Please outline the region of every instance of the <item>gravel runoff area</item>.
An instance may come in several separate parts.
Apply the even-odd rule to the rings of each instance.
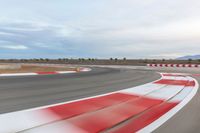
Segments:
[[[40,65],[42,66],[38,65],[22,65],[19,67],[15,67],[17,68],[11,67],[6,69],[4,68],[5,69],[0,69],[0,74],[11,73],[21,73],[36,72],[46,72],[61,71],[78,71],[79,69],[78,67],[74,67],[64,66],[60,67],[54,66],[44,66]],[[13,65],[15,64],[11,64],[9,65]]]

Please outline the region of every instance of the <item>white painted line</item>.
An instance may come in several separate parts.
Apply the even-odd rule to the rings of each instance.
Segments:
[[[37,73],[15,73],[11,74],[12,73],[8,74],[0,74],[0,76],[25,76],[38,75]]]
[[[189,80],[183,76],[182,78],[182,76],[178,77],[172,76],[163,76],[163,79],[175,80],[179,80],[186,81]]]
[[[75,71],[56,71],[57,73],[62,74],[74,73],[78,73]]]

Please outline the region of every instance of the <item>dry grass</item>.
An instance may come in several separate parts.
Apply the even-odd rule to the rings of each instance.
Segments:
[[[61,71],[77,71],[77,68],[61,67],[55,67],[49,66],[51,67],[47,66],[40,66],[26,65],[22,65],[21,68],[17,69],[7,69],[1,70],[0,68],[0,73],[21,73],[36,72],[46,72]]]

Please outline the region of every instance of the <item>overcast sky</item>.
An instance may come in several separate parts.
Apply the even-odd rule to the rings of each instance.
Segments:
[[[200,0],[112,0],[0,0],[0,58],[60,58],[64,57],[73,58],[84,57],[103,58],[116,57],[120,58],[124,57],[131,58],[174,58],[185,55],[200,54]]]

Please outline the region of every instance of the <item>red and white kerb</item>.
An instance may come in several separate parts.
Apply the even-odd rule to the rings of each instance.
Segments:
[[[24,76],[39,75],[47,75],[62,74],[68,74],[72,73],[85,72],[91,71],[91,69],[89,68],[81,68],[77,71],[56,71],[42,72],[35,72],[21,73],[14,73],[0,74],[0,77],[9,76]]]
[[[70,132],[79,133],[91,133],[107,131],[113,133],[119,133],[126,132],[124,133],[135,132],[150,132],[154,130],[179,110],[194,96],[196,92],[198,87],[198,83],[192,78],[184,75],[168,74],[162,74],[162,78],[154,82],[139,86],[107,94],[74,101],[40,108],[30,110],[11,113],[0,115],[0,126],[1,124],[0,132],[5,133],[13,132],[36,133],[45,133],[43,132],[53,133],[57,132],[62,133]]]
[[[188,68],[192,68],[190,67],[195,68],[199,68],[200,66],[200,65],[196,64],[147,64],[148,67],[177,67]]]

